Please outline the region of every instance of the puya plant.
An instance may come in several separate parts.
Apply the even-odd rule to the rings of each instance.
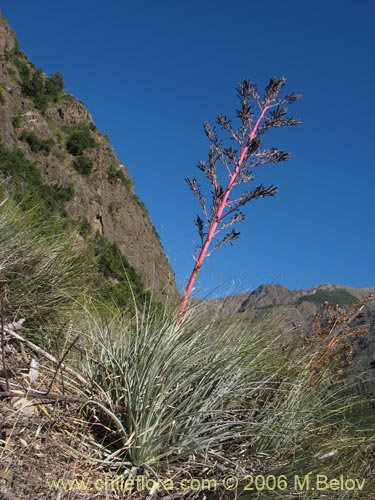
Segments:
[[[281,95],[286,81],[284,77],[280,78],[272,77],[262,97],[253,83],[246,79],[238,85],[238,95],[241,105],[236,113],[239,120],[239,128],[235,128],[225,114],[219,114],[216,121],[220,128],[236,146],[226,146],[216,128],[206,122],[204,126],[205,134],[211,143],[207,162],[198,162],[198,169],[202,172],[211,188],[211,199],[207,202],[200,185],[195,177],[185,179],[199,203],[203,213],[203,218],[198,214],[195,223],[199,231],[200,243],[196,249],[194,266],[188,281],[179,311],[179,321],[184,315],[197,277],[206,258],[219,247],[238,238],[240,233],[233,227],[245,219],[242,207],[252,200],[275,195],[278,187],[260,185],[249,191],[244,191],[237,197],[233,196],[238,187],[252,182],[254,178],[253,170],[265,164],[283,162],[291,155],[274,147],[268,149],[262,146],[262,137],[270,129],[285,126],[297,125],[299,122],[296,118],[287,116],[287,106],[301,97],[297,94]],[[219,166],[226,172],[227,182],[223,183],[220,177]]]

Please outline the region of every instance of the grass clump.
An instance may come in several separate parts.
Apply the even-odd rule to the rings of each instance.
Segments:
[[[122,314],[115,316],[109,321],[93,321],[88,324],[86,332],[89,344],[95,346],[93,356],[99,361],[85,365],[86,374],[93,382],[96,393],[105,404],[109,415],[121,441],[117,446],[122,451],[124,463],[139,467],[151,467],[160,472],[173,465],[184,467],[186,473],[194,469],[194,464],[188,465],[193,455],[198,462],[212,466],[219,460],[228,466],[231,454],[229,448],[234,446],[233,453],[239,452],[241,445],[250,445],[252,438],[249,428],[249,415],[243,403],[263,381],[273,379],[271,370],[260,369],[268,350],[262,347],[256,332],[244,332],[234,343],[229,341],[233,333],[228,329],[217,336],[212,336],[208,328],[193,330],[188,321],[178,325],[168,314],[162,315],[145,310],[143,315],[130,318]]]
[[[50,224],[39,219],[37,210],[24,211],[9,198],[0,208],[0,279],[2,290],[2,305],[9,323],[17,318],[26,318],[26,325],[30,328],[37,328],[41,326],[52,325],[56,328],[56,322],[64,316],[71,309],[74,302],[82,293],[86,286],[84,268],[87,264],[81,254],[74,250],[74,235],[67,233],[51,234]]]

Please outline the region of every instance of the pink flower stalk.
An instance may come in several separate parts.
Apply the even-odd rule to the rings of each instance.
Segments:
[[[273,77],[266,88],[262,100],[256,88],[248,79],[238,85],[238,93],[241,103],[241,109],[237,111],[237,116],[241,121],[241,127],[235,130],[225,115],[218,115],[217,122],[239,146],[239,152],[231,147],[225,148],[219,138],[215,128],[206,123],[205,132],[211,144],[207,162],[199,162],[198,167],[204,174],[213,188],[211,205],[209,212],[200,186],[195,178],[186,180],[198,200],[203,211],[205,221],[198,214],[196,221],[200,237],[201,243],[197,249],[194,266],[186,287],[179,311],[178,322],[182,319],[185,312],[197,277],[205,259],[210,255],[209,251],[216,237],[223,231],[243,220],[245,215],[238,209],[253,199],[276,195],[277,188],[273,186],[266,187],[261,184],[249,192],[245,192],[237,199],[230,198],[233,189],[243,183],[247,183],[253,181],[253,169],[267,163],[274,163],[286,160],[290,155],[275,148],[261,150],[261,135],[271,128],[299,124],[298,119],[286,117],[287,110],[283,105],[296,101],[300,96],[296,94],[287,95],[282,98],[278,97],[285,84],[285,78],[277,78]],[[224,165],[228,176],[227,184],[224,190],[217,174],[217,161]],[[223,239],[215,244],[213,251],[223,244],[237,239],[240,233],[232,229]],[[254,102],[258,110],[257,118],[255,117],[251,106]],[[231,218],[227,219],[230,214]]]

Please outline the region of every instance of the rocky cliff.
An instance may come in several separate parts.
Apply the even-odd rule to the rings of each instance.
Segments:
[[[20,149],[27,159],[35,163],[47,184],[64,190],[69,194],[64,202],[67,216],[83,226],[90,235],[100,234],[111,243],[115,244],[137,272],[147,289],[152,290],[158,300],[176,299],[178,295],[174,282],[174,276],[157,234],[144,205],[135,194],[133,183],[128,171],[116,155],[106,136],[98,132],[89,112],[81,102],[64,91],[62,75],[57,73],[49,77],[35,67],[20,50],[15,36],[7,22],[0,14],[0,139],[2,147],[8,150]]]

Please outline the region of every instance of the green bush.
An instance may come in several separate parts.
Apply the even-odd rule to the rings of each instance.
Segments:
[[[33,99],[35,105],[40,111],[44,112],[47,106],[48,100],[45,94],[45,78],[42,70],[38,69],[27,76],[23,75],[21,88],[24,95]]]
[[[130,191],[131,189],[131,182],[125,175],[122,169],[112,164],[108,167],[107,172],[107,177],[109,181],[115,181],[120,180],[127,190]]]
[[[49,100],[56,101],[65,93],[64,87],[64,83],[63,76],[60,72],[56,72],[51,74],[51,76],[46,80],[45,87],[45,92]]]
[[[55,142],[51,138],[47,139],[40,139],[34,132],[25,130],[20,134],[19,138],[24,141],[27,142],[30,147],[31,151],[37,153],[41,152],[45,155],[49,154]]]
[[[51,218],[52,215],[65,215],[64,203],[68,197],[73,195],[73,187],[62,188],[61,186],[55,186],[46,184],[42,175],[34,163],[27,160],[20,150],[9,151],[0,145],[0,177],[12,179],[9,188],[13,197],[17,202],[21,203],[24,209],[35,209],[41,218]],[[61,227],[61,223],[57,219],[51,222],[51,228],[55,227],[54,224]],[[63,219],[66,225],[69,219]]]
[[[92,149],[97,145],[95,140],[92,135],[89,127],[80,125],[82,126],[76,126],[71,128],[66,144],[66,148],[69,153],[75,156],[81,155],[88,149]]]
[[[19,49],[18,42],[13,49],[5,51],[5,59],[17,68],[20,78],[21,91],[23,95],[32,99],[36,107],[43,113],[51,103],[59,99],[64,93],[64,83],[62,74],[59,72],[52,73],[50,77],[46,77],[41,69],[35,68],[24,53]]]
[[[81,154],[75,158],[73,162],[73,166],[80,174],[88,176],[91,173],[93,165],[93,161],[89,158],[83,154]]]
[[[134,301],[141,307],[143,303],[151,298],[149,292],[145,291],[143,283],[136,271],[122,254],[116,244],[112,244],[105,238],[97,233],[94,239],[94,254],[100,275],[106,277],[105,281],[98,284],[101,295],[118,307],[123,308],[127,308],[133,305]]]
[[[33,66],[29,62],[26,55],[19,49],[18,43],[17,42],[13,50],[6,50],[4,54],[5,56],[5,60],[10,63],[17,68],[19,74],[21,78],[21,85],[24,80],[29,79],[30,73],[30,68]]]
[[[66,186],[63,186],[59,184],[53,184],[48,186],[53,190],[54,195],[53,197],[59,202],[65,203],[66,202],[71,200],[74,196],[75,192],[74,185],[71,183]]]
[[[79,228],[79,234],[85,239],[87,239],[91,232],[91,226],[87,219],[85,218],[84,218],[80,221]]]
[[[20,127],[21,121],[21,116],[20,112],[16,112],[12,119],[12,125],[14,129],[18,129]]]

